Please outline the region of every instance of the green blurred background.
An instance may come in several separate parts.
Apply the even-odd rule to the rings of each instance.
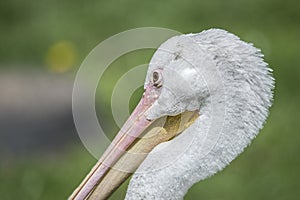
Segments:
[[[184,33],[197,32],[214,27],[225,29],[236,34],[247,41],[262,49],[266,60],[274,70],[274,74],[276,81],[275,100],[265,127],[254,141],[251,146],[228,167],[220,173],[193,186],[184,199],[220,199],[224,200],[241,199],[299,199],[300,159],[300,108],[298,104],[300,100],[299,88],[300,84],[300,9],[300,1],[294,0],[226,0],[197,1],[193,0],[181,1],[177,0],[153,1],[130,0],[132,1],[110,1],[32,0],[28,1],[16,0],[1,0],[0,5],[0,157],[0,199],[66,199],[95,162],[94,158],[90,155],[80,142],[72,122],[71,105],[72,85],[76,72],[84,58],[97,44],[112,35],[131,28],[150,26],[170,28]],[[121,57],[106,71],[102,81],[104,86],[98,88],[97,99],[98,115],[106,129],[114,135],[118,129],[112,118],[109,99],[114,85],[120,76],[132,67],[149,61],[154,51],[146,50],[131,53]],[[111,199],[122,199],[126,191],[126,183],[115,193]],[[132,98],[130,109],[134,106],[141,93],[139,89]]]

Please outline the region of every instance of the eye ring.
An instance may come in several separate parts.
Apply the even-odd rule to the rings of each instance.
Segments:
[[[152,73],[152,79],[153,85],[157,87],[161,87],[162,85],[162,75],[160,70],[154,70]]]

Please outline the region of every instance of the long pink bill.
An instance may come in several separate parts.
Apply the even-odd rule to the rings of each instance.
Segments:
[[[141,100],[129,118],[125,123],[119,132],[110,145],[96,164],[91,171],[82,182],[69,198],[73,200],[82,200],[86,198],[94,189],[99,182],[105,175],[107,172],[114,164],[124,153],[128,148],[143,132],[152,122],[146,118],[145,113],[148,109],[153,103],[157,97],[157,95],[153,95],[153,91],[151,87],[148,87],[145,92]]]

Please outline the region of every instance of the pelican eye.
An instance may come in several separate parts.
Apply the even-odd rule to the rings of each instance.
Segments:
[[[154,72],[153,70],[152,77],[152,81],[154,86],[158,87],[162,86],[162,76],[160,71],[156,70]]]

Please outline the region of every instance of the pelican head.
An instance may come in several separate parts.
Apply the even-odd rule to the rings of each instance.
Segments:
[[[268,110],[271,105],[274,80],[271,74],[271,70],[263,60],[263,56],[258,49],[247,43],[240,40],[237,36],[220,29],[212,29],[196,34],[187,34],[171,38],[161,45],[152,57],[145,80],[143,97],[112,143],[79,187],[75,190],[69,199],[105,199],[132,173],[134,173],[127,190],[126,199],[182,199],[186,192],[193,184],[214,174],[222,169],[241,153],[262,128],[268,114]]]

